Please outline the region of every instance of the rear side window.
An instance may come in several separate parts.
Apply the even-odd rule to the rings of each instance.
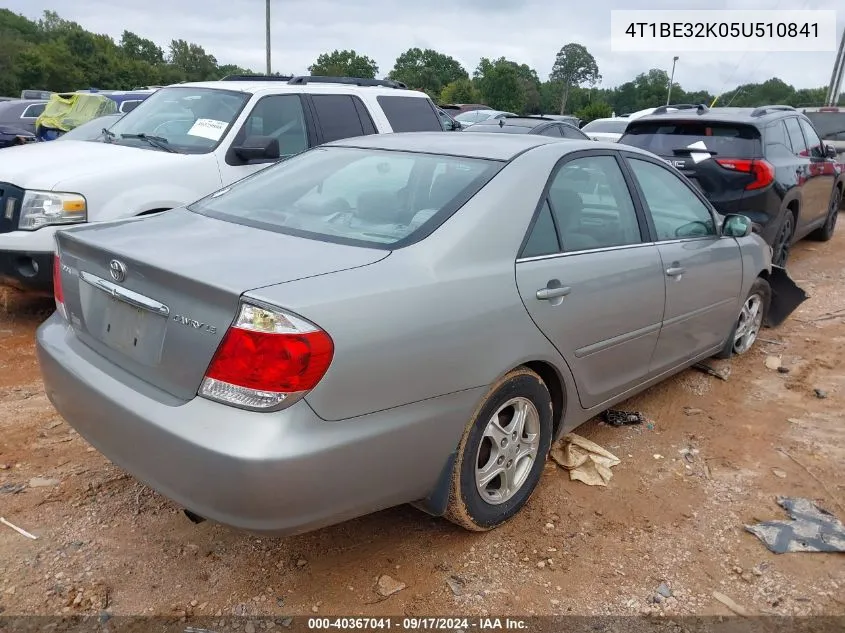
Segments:
[[[128,100],[130,101],[125,101],[120,104],[119,111],[124,113],[128,113],[137,107],[141,102],[140,100]]]
[[[400,247],[423,237],[454,213],[497,173],[503,163],[479,159],[467,159],[452,156],[328,146],[313,149],[261,171],[191,205],[190,210],[240,224],[316,239],[380,248]]]
[[[564,138],[583,140],[590,140],[586,135],[576,128],[565,125],[560,126],[561,133]]]
[[[385,114],[394,132],[442,131],[443,127],[434,109],[428,99],[418,97],[396,96],[378,96],[377,100]]]
[[[767,127],[765,133],[766,153],[792,154],[792,147],[783,120],[778,120]]]
[[[543,205],[522,252],[521,257],[528,258],[554,254],[560,252],[560,246],[558,240],[557,233],[552,216],[552,212],[547,199]]]
[[[27,107],[22,114],[20,118],[36,118],[42,114],[45,108],[45,104],[32,104]]]
[[[762,148],[759,131],[753,126],[738,124],[703,121],[651,121],[639,123],[632,122],[619,142],[643,149],[664,157],[679,156],[689,156],[693,151],[705,149],[712,155],[735,158],[752,158],[760,156]]]
[[[589,132],[600,133],[613,133],[624,134],[629,123],[628,121],[606,121],[596,120],[585,125],[582,129],[585,133]]]
[[[539,133],[544,136],[560,138],[561,136],[561,130],[560,126],[553,125],[546,128]]]
[[[323,133],[323,142],[329,142],[346,138],[356,137],[373,133],[373,127],[363,106],[359,107],[366,117],[363,122],[356,103],[357,98],[349,95],[311,95],[318,121]]]
[[[802,132],[797,118],[793,117],[788,117],[785,121],[786,128],[790,139],[794,154],[807,157],[809,155],[806,141]]]

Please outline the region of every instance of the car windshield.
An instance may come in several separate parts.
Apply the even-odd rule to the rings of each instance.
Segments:
[[[337,147],[320,147],[303,153],[258,173],[196,202],[188,207],[191,211],[240,224],[317,239],[378,248],[400,247],[425,235],[448,218],[492,178],[503,164],[495,161],[429,154]]]
[[[616,133],[620,134],[624,133],[629,122],[628,120],[618,121],[605,121],[597,120],[584,125],[581,129],[586,133]]]
[[[82,124],[60,136],[55,140],[72,140],[95,141],[103,138],[103,128],[107,129],[124,116],[123,114],[116,114],[114,115],[106,115],[93,119]]]
[[[496,112],[489,110],[475,110],[460,114],[455,117],[457,121],[468,123],[473,123],[486,120],[493,116]]]
[[[690,121],[653,121],[655,122],[632,123],[628,130],[620,140],[621,143],[640,148],[662,156],[688,156],[696,149],[709,151],[713,155],[737,158],[749,158],[758,156],[761,150],[760,134],[754,126],[726,123]]]
[[[845,111],[841,112],[805,112],[805,114],[810,121],[822,140],[839,141],[845,141]]]
[[[250,96],[246,93],[212,88],[184,87],[170,87],[159,90],[146,99],[113,126],[111,131],[116,135],[111,141],[161,151],[163,147],[181,153],[206,153],[212,151],[226,134]],[[156,137],[164,142],[157,146],[145,141],[144,137]]]

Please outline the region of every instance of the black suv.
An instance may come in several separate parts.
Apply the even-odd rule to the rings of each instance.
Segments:
[[[685,104],[659,107],[654,113],[631,121],[619,142],[647,150],[659,156],[687,176],[707,197],[721,214],[742,213],[751,219],[757,231],[773,249],[773,264],[785,267],[791,245],[809,234],[821,240],[829,240],[833,235],[843,191],[843,175],[835,160],[836,150],[823,144],[808,118],[790,106],[774,105],[755,108],[708,107]]]

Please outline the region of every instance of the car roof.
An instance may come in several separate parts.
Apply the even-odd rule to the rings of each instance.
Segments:
[[[377,86],[361,86],[338,83],[319,83],[291,84],[288,80],[270,81],[260,79],[253,81],[248,80],[191,82],[170,85],[165,88],[205,88],[257,94],[262,93],[304,93],[317,94],[321,93],[340,94],[359,94],[364,91],[368,94],[414,97],[419,98],[429,98],[425,93],[408,89]]]
[[[584,126],[591,124],[589,123],[602,122],[628,122],[631,120],[626,117],[607,117],[601,118],[594,119]]]
[[[414,132],[382,134],[354,137],[329,143],[323,146],[351,147],[449,155],[501,161],[509,161],[524,152],[534,148],[552,143],[566,143],[572,151],[583,149],[621,149],[615,144],[603,144],[588,140],[556,138],[529,134],[507,135],[495,133],[455,134],[440,132]],[[625,147],[625,151],[637,149]]]

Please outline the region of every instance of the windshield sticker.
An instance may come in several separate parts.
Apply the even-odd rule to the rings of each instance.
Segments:
[[[699,140],[688,145],[687,149],[693,150],[690,155],[696,165],[697,164],[712,157],[711,154],[707,151],[707,147],[703,141]]]
[[[228,126],[228,122],[211,119],[199,118],[193,125],[187,134],[206,138],[215,141],[219,140]]]

